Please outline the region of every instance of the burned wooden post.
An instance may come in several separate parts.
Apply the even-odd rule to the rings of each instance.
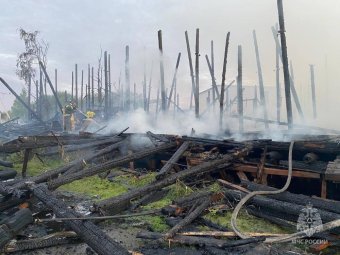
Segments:
[[[198,118],[199,118],[199,30],[197,27],[196,31],[196,35],[195,54],[195,91],[195,117]]]
[[[0,80],[6,87],[16,98],[32,115],[33,116],[39,121],[43,123],[43,122],[39,116],[29,107],[28,106],[21,98],[7,83],[1,76],[0,79]]]
[[[105,87],[104,104],[104,116],[105,120],[108,120],[109,116],[108,107],[108,81],[107,64],[107,51],[105,51],[104,54],[104,81]]]
[[[108,75],[109,97],[108,99],[109,103],[108,101],[109,107],[109,112],[111,112],[112,108],[112,92],[111,75],[111,61],[110,54],[108,54]],[[94,106],[94,96],[93,85],[92,87],[92,110]]]
[[[237,86],[237,96],[238,100],[237,100],[239,124],[239,129],[240,133],[243,133],[244,129],[243,124],[243,98],[242,79],[242,47],[240,44],[238,47],[238,67]]]
[[[71,90],[71,98],[73,101],[74,95],[74,73],[72,70],[72,75]]]
[[[285,88],[286,105],[287,115],[288,127],[290,130],[293,126],[292,106],[291,102],[290,86],[290,80],[288,64],[287,48],[285,32],[284,16],[282,0],[277,0],[278,13],[280,29],[279,31],[280,35],[281,43],[282,59],[284,76]]]
[[[77,234],[80,238],[84,240],[91,248],[99,254],[107,255],[112,254],[123,255],[127,255],[130,253],[117,242],[112,239],[101,230],[100,228],[90,221],[72,220],[65,223],[70,226]],[[35,186],[31,189],[34,195],[41,201],[53,210],[55,214],[59,217],[70,218],[81,217],[81,215],[72,210],[67,207],[65,203],[58,199],[49,191],[45,185],[38,185],[40,186]]]
[[[205,56],[207,63],[209,71],[211,76],[212,82],[213,99],[214,100],[215,100],[216,96],[219,100],[220,99],[220,95],[216,84],[216,80],[214,75],[214,71],[212,67],[212,65],[209,60],[208,55],[205,55]],[[213,102],[214,105],[214,101]]]
[[[212,39],[211,41],[211,70],[210,72],[212,77],[212,86],[216,85],[215,74],[214,53],[214,43]],[[215,100],[216,98],[215,92],[218,91],[219,90],[213,90],[215,89],[213,86],[212,90],[213,104],[213,109],[215,109]],[[208,59],[206,55],[207,63],[209,59]],[[218,96],[217,96],[218,99],[220,97]],[[210,70],[210,66],[209,69]]]
[[[75,102],[78,108],[78,66],[79,65],[75,64]]]
[[[136,102],[136,83],[134,83],[133,96],[133,110],[135,111],[137,109]]]
[[[161,102],[162,110],[163,112],[167,111],[166,102],[166,93],[165,89],[164,72],[163,53],[162,35],[162,31],[160,29],[158,32],[158,44],[159,48],[160,64],[160,77],[161,95]]]
[[[39,64],[41,68],[44,73],[46,79],[55,98],[58,104],[60,111],[63,112],[63,108],[56,92],[48,75],[45,67],[41,61],[39,61]]]
[[[253,30],[253,36],[254,44],[256,59],[258,75],[259,84],[260,96],[260,101],[261,105],[264,115],[264,119],[265,121],[268,120],[268,116],[267,112],[266,101],[265,96],[263,79],[262,70],[259,53],[258,45],[257,41],[256,32],[257,31]],[[265,122],[265,128],[268,129],[269,127],[269,126],[268,122]]]
[[[310,65],[311,84],[312,99],[313,113],[313,118],[316,119],[317,117],[316,99],[315,86],[314,68],[314,65]]]
[[[126,103],[126,110],[129,111],[130,109],[130,103],[131,105],[130,98],[130,77],[129,60],[129,47],[128,44],[125,48],[125,56],[126,54],[125,61],[125,96],[123,97],[123,101],[124,99]]]
[[[101,79],[100,75],[101,67],[100,62],[101,64],[101,59],[100,59],[98,68],[97,77],[97,82],[98,98],[98,105],[100,108],[102,100],[101,87]]]
[[[81,111],[84,111],[84,107],[83,102],[84,92],[83,94],[84,90],[84,82],[83,84],[84,80],[84,72],[82,69],[81,74],[81,92],[80,105]]]
[[[88,64],[88,75],[87,90],[87,98],[86,96],[87,100],[86,99],[87,103],[87,109],[90,109],[91,107],[91,91],[90,93],[91,89],[91,73],[90,64]]]
[[[296,91],[295,87],[295,83],[293,67],[292,61],[290,61],[290,78],[291,92],[293,96],[294,101],[301,119],[304,119],[304,114],[303,114],[299,99],[299,98]]]
[[[27,94],[28,99],[27,103],[28,103],[29,108],[31,108],[31,75],[29,75],[28,86],[28,96]],[[27,120],[30,121],[31,119],[31,113],[28,109],[27,116]]]
[[[293,77],[289,72],[289,79],[291,91],[292,95],[293,93],[293,98],[299,114],[302,120],[303,118],[304,120],[304,115],[302,111],[298,96],[294,85]],[[272,28],[272,32],[274,40],[275,40],[276,46],[278,50],[279,57],[280,57],[282,62],[283,64],[282,57],[282,53],[280,44],[278,39],[276,35],[277,31],[273,26]]]
[[[193,70],[192,57],[190,47],[188,35],[188,33],[189,32],[185,31],[185,35],[187,50],[188,57],[189,63],[190,72],[192,87],[191,93],[190,106],[191,109],[192,105],[192,99],[193,95],[195,98],[195,94],[194,91],[196,90],[195,79]]]
[[[26,175],[28,163],[30,154],[32,149],[28,148],[26,150],[25,148],[24,157],[22,169],[22,177],[25,178],[26,178]]]
[[[181,55],[181,53],[179,53],[177,59],[176,63],[175,70],[172,81],[171,89],[170,90],[168,103],[167,107],[169,110],[170,106],[171,100],[173,94],[174,88],[176,84],[177,74],[180,61]],[[173,101],[176,102],[176,100]]]
[[[58,94],[58,88],[57,83],[58,85],[57,80],[58,82],[57,76],[58,78],[57,69],[55,69],[55,89],[57,96]],[[55,112],[59,111],[58,110],[58,104],[56,99],[55,101]]]
[[[91,67],[91,109],[94,110],[94,67]]]
[[[280,122],[281,104],[281,96],[280,79],[280,66],[279,62],[280,54],[280,47],[277,42],[276,45],[276,99],[277,117],[277,122]],[[278,24],[276,30],[278,31]],[[275,35],[274,36],[275,38]]]
[[[220,102],[220,107],[219,126],[222,131],[223,114],[224,110],[223,104],[224,104],[225,85],[225,80],[226,70],[227,60],[228,50],[229,44],[230,32],[228,32],[226,37],[225,48],[223,64],[222,79],[221,85]]]

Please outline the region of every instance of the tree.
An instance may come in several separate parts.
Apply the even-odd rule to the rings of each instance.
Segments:
[[[19,29],[20,39],[24,41],[25,47],[25,51],[19,54],[17,61],[17,68],[16,73],[20,79],[23,79],[27,85],[29,83],[29,79],[34,79],[36,74],[36,69],[39,65],[39,60],[44,64],[45,68],[47,64],[47,55],[49,44],[42,39],[38,40],[39,31],[28,32],[21,28]]]

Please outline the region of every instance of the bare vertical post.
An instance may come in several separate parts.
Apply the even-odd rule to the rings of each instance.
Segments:
[[[219,127],[222,131],[223,116],[223,112],[224,108],[223,108],[225,89],[225,82],[226,70],[227,60],[228,50],[229,44],[230,32],[228,32],[226,37],[225,48],[223,64],[222,80],[221,84],[220,103],[220,110],[219,123]]]
[[[267,112],[265,95],[264,88],[263,79],[262,70],[259,53],[258,45],[257,41],[256,32],[257,31],[253,30],[253,36],[254,44],[256,59],[258,74],[259,85],[260,93],[260,101],[262,109],[264,113],[265,127],[267,130],[269,127],[268,120],[268,116]]]
[[[74,73],[72,70],[72,79],[71,94],[71,98],[73,101],[74,95]]]
[[[258,104],[257,106],[258,100],[257,92],[257,88],[255,85],[254,92],[253,107],[253,113],[256,113],[257,111],[257,110]]]
[[[290,80],[288,64],[287,48],[285,32],[284,16],[282,0],[277,0],[278,13],[280,29],[279,34],[280,32],[281,45],[282,55],[282,59],[284,76],[285,88],[286,104],[287,116],[288,124],[288,128],[291,129],[293,125],[292,106],[291,102],[290,85]]]
[[[108,54],[108,78],[109,94],[109,109],[111,113],[112,107],[112,92],[111,75],[111,67],[110,54]],[[94,100],[92,97],[92,107],[94,107]]]
[[[38,117],[39,115],[39,85],[37,79],[35,83],[36,87],[36,110]]]
[[[280,121],[281,103],[281,97],[280,80],[280,66],[279,62],[280,54],[280,47],[277,43],[276,45],[276,94],[277,112],[277,120],[278,124]],[[277,31],[278,29],[278,24],[277,26]]]
[[[192,105],[192,98],[193,98],[196,85],[195,86],[195,81],[193,69],[192,59],[190,47],[188,35],[188,33],[189,32],[185,31],[185,35],[187,50],[188,57],[189,63],[190,72],[192,87],[191,93],[190,106],[191,109]]]
[[[303,118],[304,120],[304,114],[303,114],[299,99],[295,88],[293,74],[292,76],[289,72],[289,79],[291,92],[293,96],[294,101],[299,114],[302,120]],[[279,51],[279,55],[281,59],[282,63],[283,63],[281,48],[279,41],[276,35],[277,32],[274,27],[272,27],[272,31],[273,35],[276,45],[280,50]]]
[[[31,75],[29,75],[28,86],[28,96],[27,94],[28,98],[28,107],[31,108]],[[28,110],[27,115],[27,120],[30,121],[31,119],[31,111]]]
[[[78,108],[78,66],[79,65],[75,64],[75,102]]]
[[[146,89],[146,75],[145,64],[144,66],[144,72],[143,87],[143,106],[145,113],[147,110],[147,104]]]
[[[84,96],[84,72],[82,69],[81,74],[81,94],[80,103],[81,107],[80,107],[83,112],[84,110],[83,100]]]
[[[99,61],[99,63],[97,77],[97,82],[98,98],[98,106],[101,106],[102,97],[101,94],[101,79],[100,74],[101,66]]]
[[[90,68],[90,64],[88,64],[88,75],[87,90],[87,108],[88,110],[91,109],[91,95],[90,91],[91,85],[91,81],[90,74],[91,76]]]
[[[104,112],[105,120],[108,120],[109,116],[108,118],[108,81],[107,64],[107,51],[105,51],[104,54],[104,80],[105,87],[104,108]]]
[[[43,77],[42,70],[40,66],[40,71],[39,76],[40,80],[39,81],[39,116],[42,120],[43,119],[43,115],[42,111],[43,107],[43,80],[42,82]]]
[[[91,108],[93,111],[94,107],[94,67],[91,67]]]
[[[152,72],[153,68],[151,68],[150,79],[149,81],[148,94],[147,110],[148,114],[150,109],[151,91],[151,87],[152,77]]]
[[[126,101],[126,110],[130,111],[130,78],[129,61],[129,47],[128,44],[125,48],[126,57],[125,60],[125,92],[126,94],[124,98]]]
[[[214,43],[212,39],[211,42],[211,62],[212,84],[213,87],[212,88],[213,106],[213,110],[215,107],[215,101],[216,97],[214,87],[215,76],[214,59]]]
[[[136,106],[136,83],[134,83],[133,98],[133,108],[135,111],[137,107]]]
[[[196,32],[196,38],[195,53],[196,57],[195,62],[195,83],[195,114],[196,118],[199,118],[199,30],[197,27]]]
[[[170,89],[168,105],[167,106],[169,110],[170,107],[171,100],[173,93],[176,82],[178,69],[180,61],[181,55],[181,53],[179,53],[178,56],[176,63],[175,70],[172,81],[171,89]],[[174,100],[174,104],[176,101],[177,100]],[[176,96],[176,91],[175,94]]]
[[[244,129],[243,124],[243,98],[242,79],[242,47],[240,44],[238,47],[238,67],[237,86],[237,93],[238,101],[237,99],[238,105],[237,103],[238,108],[239,122],[239,132],[242,133],[243,133]]]
[[[316,104],[316,100],[315,85],[314,68],[314,66],[312,65],[310,65],[311,84],[312,97],[313,111],[313,118],[316,119],[317,117]]]
[[[58,81],[58,76],[57,69],[55,69],[55,91],[58,97],[58,85],[57,87]],[[58,106],[57,99],[55,99],[55,112],[59,111],[58,110]]]
[[[164,112],[167,110],[166,105],[166,93],[165,89],[164,72],[163,53],[162,35],[162,31],[160,29],[158,32],[158,44],[159,48],[160,64],[160,76],[161,94],[161,101],[162,111]]]

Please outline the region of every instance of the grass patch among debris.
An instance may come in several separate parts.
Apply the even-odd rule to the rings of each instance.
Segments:
[[[241,210],[238,216],[237,221],[238,226],[240,230],[244,232],[275,233],[284,234],[288,231],[274,224],[269,223],[269,222],[259,218],[249,215],[245,210]],[[215,211],[211,211],[203,217],[215,223],[225,227],[231,230],[232,229],[230,223],[231,219],[232,211],[229,211],[225,213],[216,213]]]
[[[56,168],[65,164],[62,160],[53,158],[43,158],[43,161],[39,161],[41,160],[35,155],[28,161],[27,171],[27,175],[29,176],[33,176],[38,175],[46,171]],[[13,167],[16,171],[20,172],[22,171],[23,159],[23,153],[19,152],[21,153],[14,153],[10,155],[10,161],[13,162]]]

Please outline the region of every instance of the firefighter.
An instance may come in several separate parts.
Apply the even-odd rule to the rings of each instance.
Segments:
[[[70,101],[66,106],[65,104],[64,111],[64,130],[66,131],[70,131],[75,129],[75,121],[74,112],[75,112],[77,108],[75,103],[74,101]]]
[[[97,127],[99,126],[97,122],[93,119],[95,115],[95,112],[91,111],[87,111],[86,113],[86,117],[88,117],[84,120],[80,130],[82,132],[88,131],[87,130],[90,126],[93,127]]]

